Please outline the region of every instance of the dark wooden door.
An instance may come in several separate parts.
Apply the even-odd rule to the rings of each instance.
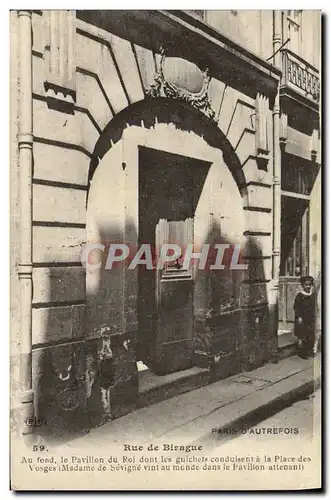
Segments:
[[[183,268],[183,258],[166,264],[159,269],[147,270],[141,265],[139,271],[138,316],[139,328],[137,353],[139,358],[156,373],[163,374],[185,369],[192,366],[193,348],[193,279],[189,268]],[[148,243],[152,245],[155,254],[158,255],[162,244],[177,244],[185,251],[187,244],[193,244],[193,227],[196,191],[193,187],[194,168],[198,160],[153,150],[141,148],[139,158],[139,244]]]
[[[160,373],[168,373],[189,368],[192,364],[193,299],[193,279],[189,268],[183,268],[183,259],[178,259],[163,265],[161,269],[157,270],[156,277],[157,336],[155,358],[156,365],[155,370]],[[184,215],[180,220],[173,220],[161,219],[157,225],[156,229],[157,249],[163,244],[177,244],[185,250],[186,245],[193,242],[193,219]]]

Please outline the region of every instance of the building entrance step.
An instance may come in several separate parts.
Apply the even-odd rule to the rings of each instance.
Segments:
[[[210,374],[208,369],[197,367],[193,367],[188,369],[164,375],[155,375],[150,369],[139,371],[138,373],[139,387],[138,406],[141,407],[149,406],[151,404],[167,399],[203,386],[209,384]]]
[[[291,330],[287,332],[285,332],[278,336],[278,359],[284,359],[288,357],[293,356],[297,351],[297,345],[296,338]]]

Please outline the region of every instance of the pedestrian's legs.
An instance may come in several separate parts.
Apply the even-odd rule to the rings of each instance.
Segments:
[[[308,339],[307,342],[307,355],[309,356],[313,356],[314,340],[315,339]]]
[[[302,338],[302,342],[300,350],[300,354],[299,354],[303,359],[307,359],[309,352],[309,340],[306,335]]]
[[[297,343],[296,348],[297,346],[297,353],[300,357],[302,349],[302,339],[301,337],[297,337],[296,339]]]
[[[313,326],[307,329],[307,352],[308,356],[314,356],[315,352],[315,343],[316,339],[315,330]]]

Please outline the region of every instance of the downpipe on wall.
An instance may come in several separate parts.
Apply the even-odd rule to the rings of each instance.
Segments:
[[[277,358],[278,344],[278,316],[279,294],[280,255],[281,241],[281,166],[280,131],[280,99],[279,95],[280,87],[280,83],[278,83],[272,115],[273,119],[273,213],[273,223],[272,268],[272,282],[270,302],[271,306],[271,331],[274,341],[273,349],[275,358]],[[273,64],[279,69],[281,69],[281,53],[279,49],[282,43],[281,28],[281,11],[276,9],[273,13],[273,53],[274,51]]]
[[[32,386],[32,187],[33,137],[32,105],[32,11],[18,10],[20,43],[19,48],[19,63],[20,67],[19,74],[20,89],[19,100],[19,132],[18,136],[20,187],[20,255],[18,272],[20,287],[20,398],[22,413],[21,433],[27,442],[33,431],[34,403],[34,396]]]

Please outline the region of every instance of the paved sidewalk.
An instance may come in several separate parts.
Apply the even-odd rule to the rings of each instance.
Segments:
[[[87,452],[91,448],[97,447],[100,452],[128,443],[132,444],[137,443],[141,444],[153,442],[192,444],[201,443],[213,445],[218,435],[217,429],[228,429],[245,426],[258,421],[290,405],[295,401],[310,394],[320,386],[320,356],[307,361],[295,356],[281,360],[278,364],[268,364],[255,370],[243,373],[138,410],[90,431],[87,435],[73,440],[61,446],[61,450],[67,449],[68,452],[82,448]]]

